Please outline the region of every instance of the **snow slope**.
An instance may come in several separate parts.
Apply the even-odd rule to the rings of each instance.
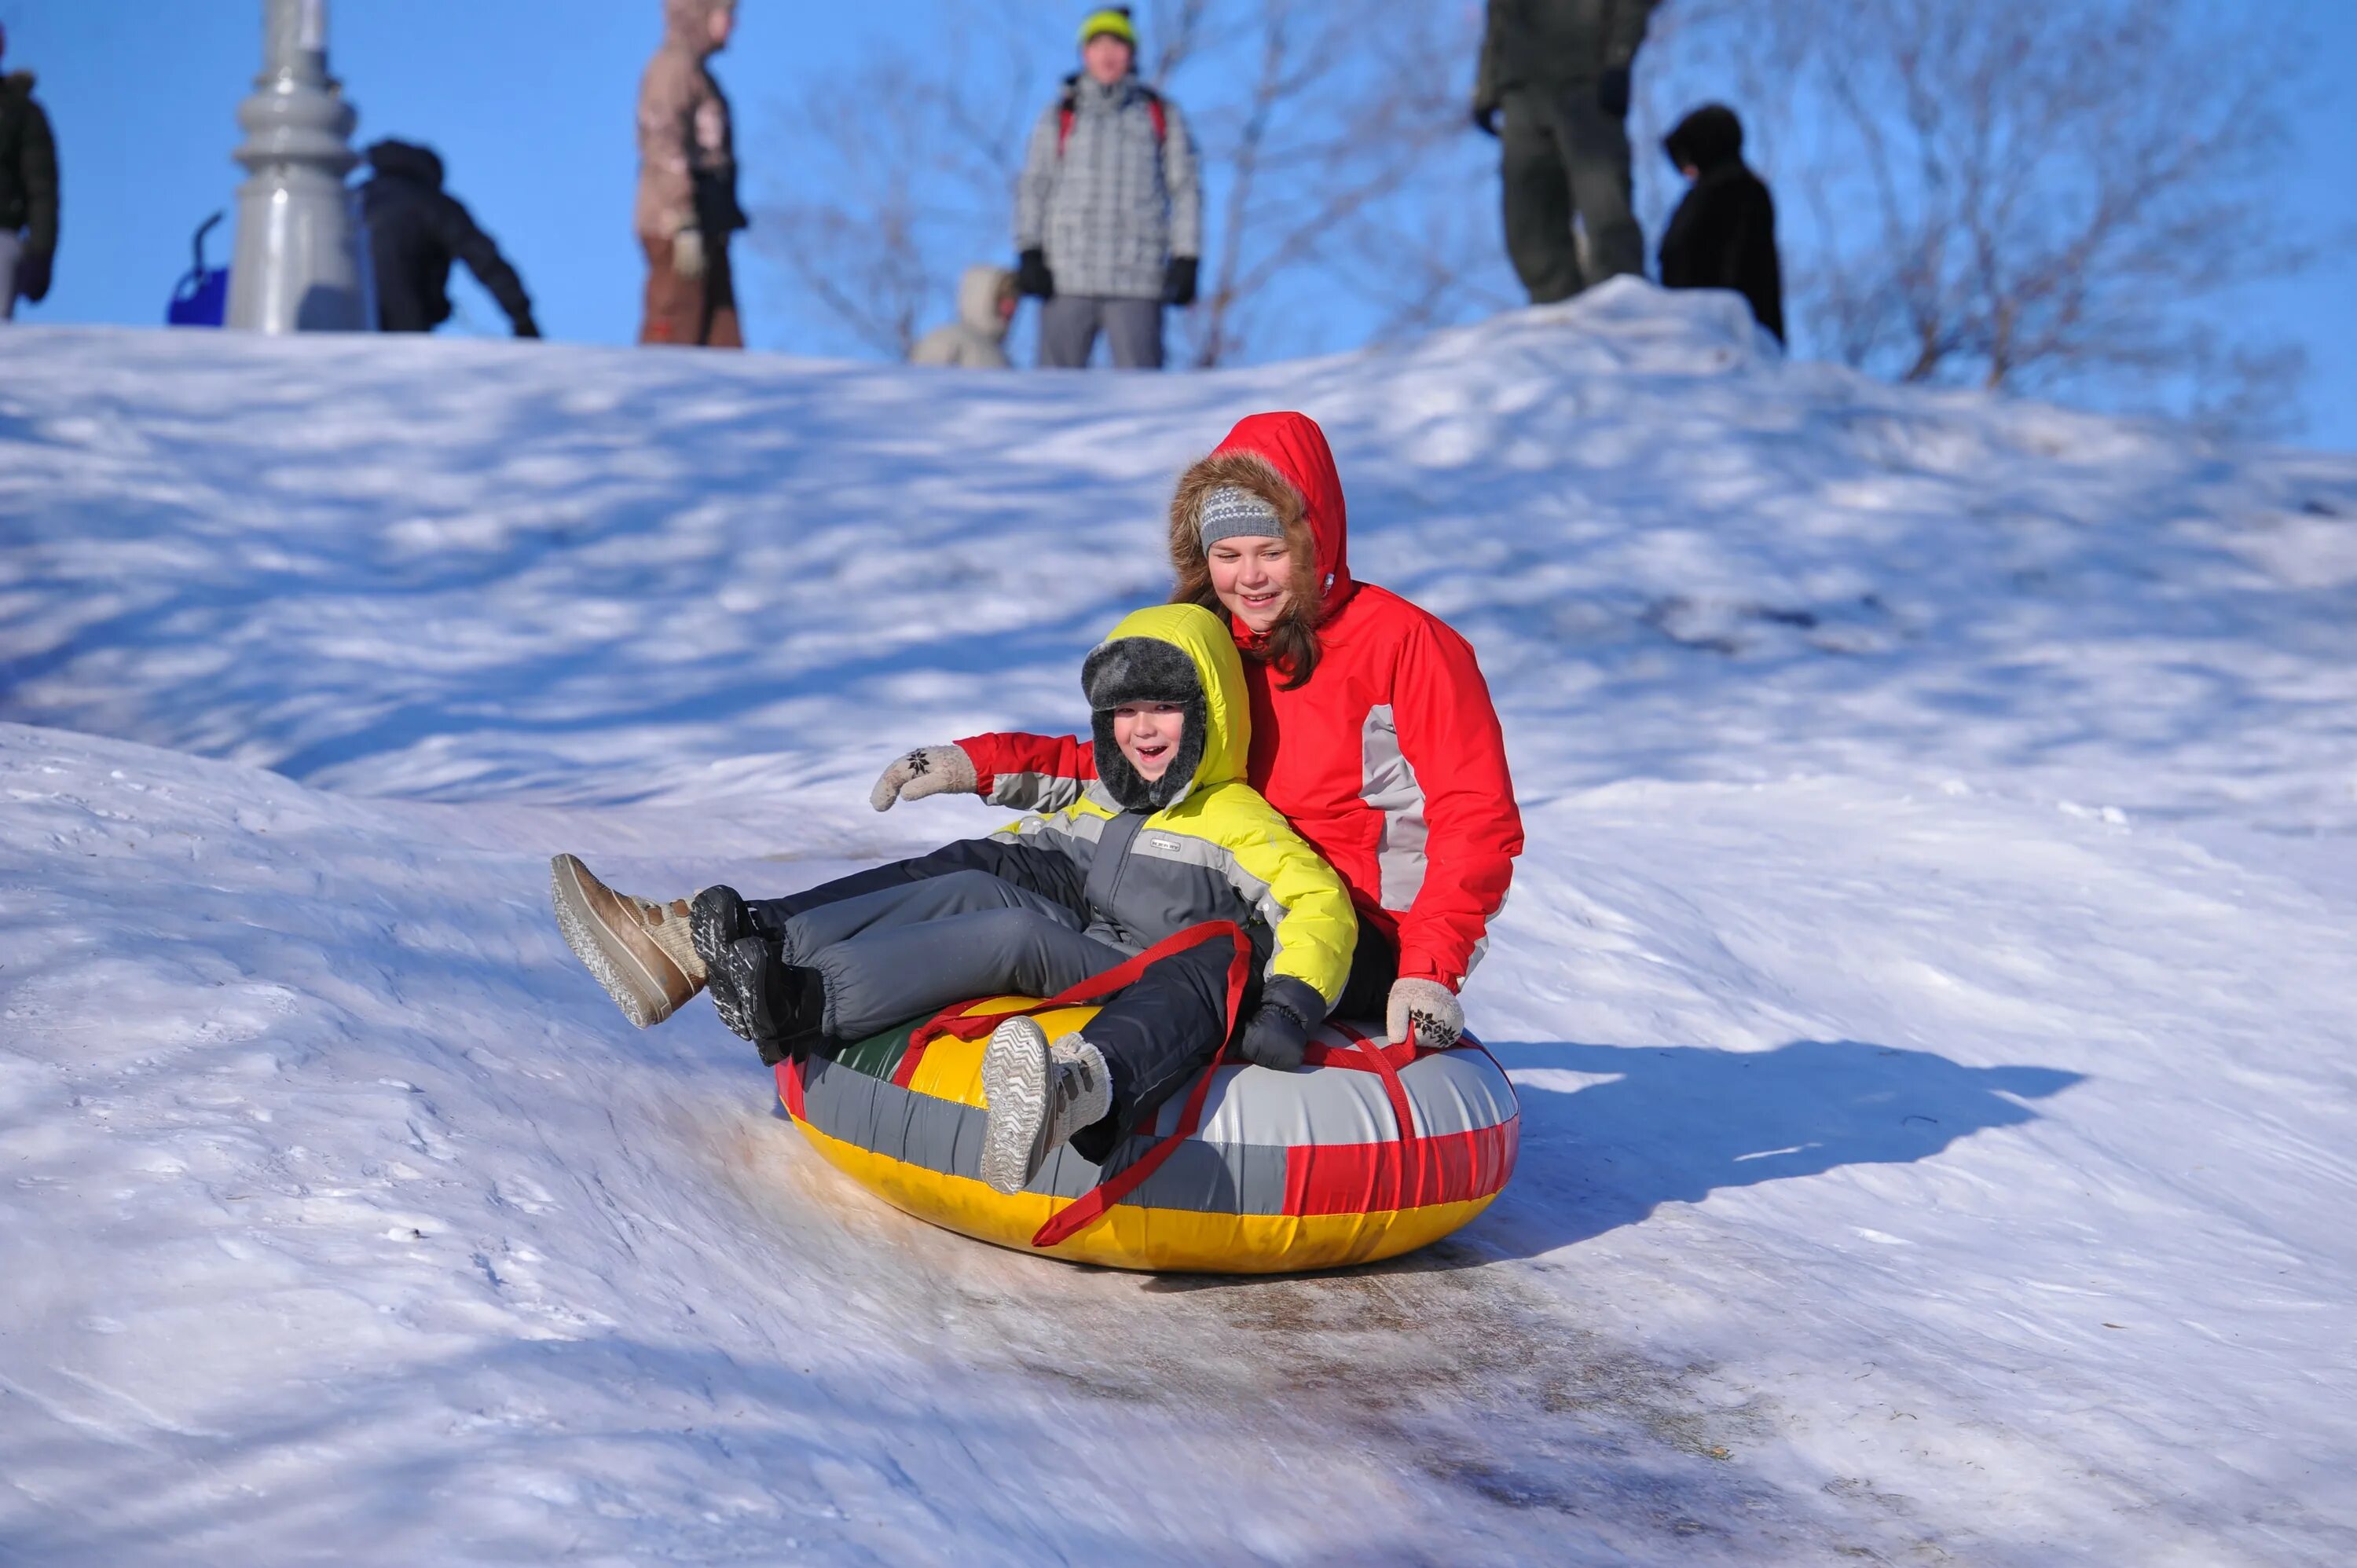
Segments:
[[[0,1563],[1415,1562],[2328,1564],[2357,1555],[2357,459],[2206,448],[2176,430],[1878,385],[1764,356],[1733,301],[1621,286],[1394,352],[1185,379],[974,377],[654,352],[16,329],[0,341]],[[1243,412],[1300,406],[1327,424],[1352,498],[1355,564],[1472,635],[1505,711],[1533,844],[1469,1004],[1524,1094],[1524,1165],[1499,1205],[1460,1239],[1392,1266],[1310,1280],[1219,1283],[1084,1272],[981,1247],[899,1218],[828,1172],[770,1111],[759,1065],[705,1010],[640,1035],[572,964],[544,908],[545,854],[570,847],[626,887],[793,886],[992,822],[965,800],[869,813],[865,785],[893,750],[999,724],[1070,725],[1080,652],[1121,610],[1160,595],[1156,543],[1170,477]]]

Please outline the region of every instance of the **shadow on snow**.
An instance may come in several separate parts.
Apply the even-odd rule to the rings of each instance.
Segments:
[[[1516,1177],[1472,1235],[1512,1256],[1550,1251],[1647,1219],[1663,1203],[1698,1203],[1716,1190],[1823,1174],[1845,1165],[1904,1164],[1926,1159],[1975,1133],[2037,1120],[2029,1101],[2050,1097],[2081,1081],[2080,1073],[2031,1066],[1967,1067],[1935,1054],[1857,1042],[1800,1040],[1768,1051],[1744,1052],[1698,1047],[1640,1047],[1577,1043],[1491,1043],[1490,1049],[1514,1077],[1522,1108],[1522,1151]]]

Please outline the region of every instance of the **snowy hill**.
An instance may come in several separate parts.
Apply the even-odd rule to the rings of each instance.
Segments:
[[[927,1562],[2339,1563],[2357,1555],[2357,458],[2210,448],[2174,430],[1876,384],[1764,355],[1736,303],[1622,286],[1396,351],[1193,378],[986,378],[759,360],[465,343],[296,341],[20,328],[0,339],[0,1563]],[[869,812],[865,786],[892,751],[1003,724],[1068,727],[1081,653],[1120,611],[1164,592],[1157,546],[1170,478],[1243,413],[1297,406],[1326,424],[1351,499],[1354,564],[1465,628],[1499,693],[1533,844],[1469,1007],[1523,1091],[1523,1165],[1505,1197],[1461,1238],[1395,1265],[1313,1280],[1212,1283],[1091,1273],[988,1249],[906,1220],[834,1176],[770,1110],[765,1075],[706,1010],[640,1035],[572,963],[545,909],[545,855],[568,847],[630,888],[787,888],[996,821],[970,800]]]

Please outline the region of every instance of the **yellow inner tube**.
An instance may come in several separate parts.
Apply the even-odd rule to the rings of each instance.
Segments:
[[[1144,1271],[1264,1273],[1329,1268],[1399,1256],[1455,1231],[1483,1211],[1512,1174],[1519,1113],[1506,1077],[1479,1047],[1412,1054],[1348,1027],[1328,1026],[1311,1048],[1314,1064],[1289,1074],[1231,1064],[1215,1068],[1198,1129],[1178,1137],[1185,1092],[1098,1168],[1068,1149],[1057,1152],[1030,1189],[1012,1196],[996,1193],[975,1175],[985,1114],[979,1069],[985,1042],[945,1036],[913,1048],[908,1026],[847,1048],[834,1059],[780,1065],[780,1101],[816,1149],[845,1174],[907,1213],[984,1241],[1079,1262]],[[1039,1245],[1042,1230],[1096,1189],[1173,1139],[1154,1174],[1070,1234]],[[1036,1014],[1052,1039],[1083,1027],[1097,1008],[1081,1004]],[[973,1004],[969,1014],[998,1014],[1029,1000],[1008,997]]]

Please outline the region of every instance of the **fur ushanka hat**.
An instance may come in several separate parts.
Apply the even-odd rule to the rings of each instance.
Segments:
[[[1128,637],[1105,641],[1091,651],[1083,665],[1082,686],[1092,709],[1094,759],[1099,780],[1125,811],[1159,811],[1179,798],[1192,782],[1203,757],[1208,727],[1208,705],[1195,661],[1178,646],[1154,637]],[[1184,714],[1184,729],[1177,752],[1160,779],[1149,781],[1137,773],[1113,737],[1114,711],[1123,703],[1160,703],[1179,705]]]

